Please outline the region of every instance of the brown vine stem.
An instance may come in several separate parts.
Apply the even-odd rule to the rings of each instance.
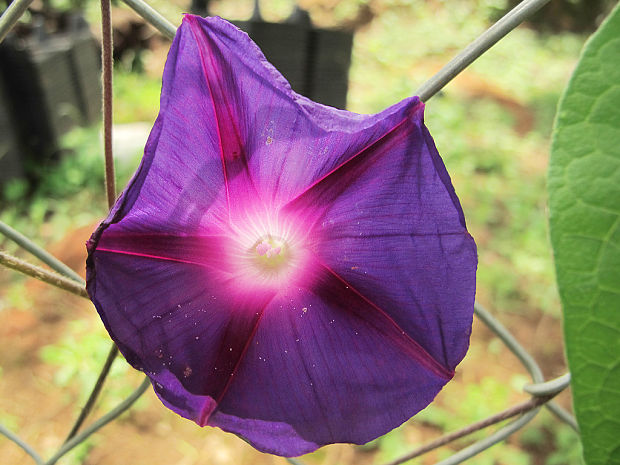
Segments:
[[[469,435],[475,432],[497,423],[535,409],[552,399],[559,393],[554,393],[549,395],[537,397],[533,397],[528,400],[513,406],[478,422],[469,425],[461,429],[440,437],[384,465],[399,465],[410,460],[440,447],[458,439]]]
[[[112,147],[113,101],[113,53],[111,7],[110,0],[101,0],[102,54],[103,112],[105,171],[105,181],[108,207],[111,208],[114,204],[116,199],[115,174]],[[86,402],[65,441],[64,445],[68,444],[76,435],[93,408],[99,396],[112,365],[118,354],[118,348],[113,342],[110,350],[93,388]]]
[[[105,380],[118,353],[118,348],[113,342],[105,362],[100,372],[97,380],[90,395],[81,411],[79,416],[75,422],[65,441],[65,444],[71,440],[76,435],[93,408],[103,386]]]
[[[85,288],[71,279],[66,278],[56,273],[49,271],[2,251],[0,251],[0,264],[47,283],[82,297],[89,298]]]
[[[112,207],[116,199],[115,178],[112,148],[113,101],[113,52],[112,35],[111,12],[110,0],[101,0],[102,30],[102,72],[103,94],[103,115],[104,137],[105,171],[105,179],[108,207]]]

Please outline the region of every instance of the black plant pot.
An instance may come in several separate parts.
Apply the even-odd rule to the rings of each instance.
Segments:
[[[307,54],[310,38],[306,28],[300,28],[297,24],[281,23],[272,23],[254,19],[247,21],[237,21],[233,23],[247,33],[261,49],[268,61],[276,67],[290,83],[292,88],[299,93],[307,96],[308,86],[308,71]]]
[[[345,109],[348,89],[348,73],[351,62],[351,54],[353,43],[353,33],[339,30],[317,29],[311,29],[311,36],[312,50],[311,48],[310,84],[308,92],[308,97],[315,101],[341,109]]]
[[[10,179],[23,177],[24,173],[22,160],[20,158],[20,153],[17,141],[16,132],[11,116],[11,107],[6,95],[4,83],[0,74],[0,186],[4,185]]]
[[[99,54],[98,47],[88,28],[83,26],[61,33],[45,34],[35,29],[25,37],[10,36],[0,46],[0,61],[7,105],[20,149],[23,166],[37,165],[55,157],[59,149],[60,137],[77,125],[85,126],[98,120],[101,106],[101,94]]]
[[[318,102],[341,109],[345,108],[348,85],[348,71],[350,66],[353,41],[353,34],[346,31],[314,28],[306,12],[299,9],[284,23],[274,23],[263,21],[258,14],[248,21],[237,21],[233,23],[246,32],[259,46],[267,58],[283,75],[289,82],[295,91]]]

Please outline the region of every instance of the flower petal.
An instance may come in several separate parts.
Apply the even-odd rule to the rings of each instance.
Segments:
[[[246,173],[254,189],[267,205],[279,206],[298,195],[308,186],[329,173],[362,147],[371,144],[393,128],[412,108],[421,105],[417,97],[406,99],[376,115],[361,115],[321,105],[295,93],[277,70],[267,61],[262,53],[244,32],[220,18],[199,18],[187,15],[180,30],[185,31],[190,28],[200,46],[204,74],[214,90],[216,113],[229,116],[220,120],[225,121],[223,134],[237,134],[246,147],[240,150],[248,169]],[[244,195],[242,189],[231,195]]]
[[[89,293],[98,309],[106,309],[101,313],[104,324],[129,363],[148,374],[156,384],[157,394],[182,412],[187,399],[197,396],[204,400],[184,415],[202,425],[205,424],[212,409],[226,392],[260,320],[263,310],[273,297],[273,293],[254,294],[250,298],[240,294],[231,295],[229,283],[216,278],[206,268],[192,264],[98,250],[91,256],[98,274],[89,283]]]
[[[445,168],[423,123],[423,104],[407,107],[401,120],[383,135],[351,156],[285,205],[283,209],[304,216],[315,216],[318,229],[328,237],[349,237],[400,234],[450,234],[466,232],[463,213]]]
[[[475,244],[465,228],[463,213],[442,161],[422,120],[422,106],[412,108],[410,117],[405,119],[382,138],[359,152],[286,205],[285,209],[303,217],[315,216],[315,235],[322,238],[315,250],[321,259],[370,298],[380,304],[407,332],[438,360],[453,369],[465,355],[469,342],[469,331],[463,329],[471,327],[475,277],[476,252]]]
[[[476,251],[473,239],[465,233],[450,235],[410,235],[379,237],[356,237],[327,240],[322,243],[321,258],[337,273],[367,298],[383,309],[404,331],[447,369],[454,369],[466,354],[469,343],[475,284]]]
[[[202,19],[187,15],[175,36],[164,72],[160,113],[148,142],[140,169],[88,243],[87,289],[110,334],[130,363],[150,376],[158,397],[172,410],[203,425],[217,426],[245,437],[260,450],[294,456],[333,442],[366,442],[395,427],[426,406],[449,379],[467,347],[472,316],[476,266],[475,245],[465,229],[464,217],[448,176],[422,120],[423,104],[413,96],[376,115],[359,115],[319,105],[296,94],[244,33],[219,18]]]
[[[210,424],[241,435],[261,450],[281,455],[299,455],[333,442],[350,442],[362,444],[396,427],[430,403],[437,393],[454,374],[434,361],[390,319],[325,268],[321,267],[314,291],[301,289],[286,295],[279,295],[267,307],[253,340],[229,390],[213,413]],[[265,434],[275,430],[277,434]]]
[[[180,236],[169,234],[152,234],[146,233],[118,232],[114,226],[103,234],[97,245],[97,252],[105,252],[170,261],[206,266],[221,271],[234,272],[230,268],[229,263],[223,255],[221,250],[226,250],[229,238],[222,236]]]
[[[296,455],[311,451],[324,444],[343,441],[363,443],[396,427],[430,402],[453,374],[431,358],[386,315],[325,267],[317,265],[312,279],[313,291],[298,288],[281,295],[253,295],[250,301],[231,293],[224,283],[217,283],[201,266],[97,250],[93,255],[98,274],[89,291],[98,308],[106,308],[104,323],[130,364],[148,374],[153,381],[156,393],[169,408],[201,425],[210,424],[241,435],[262,450],[284,455]],[[131,278],[140,275],[143,288],[138,287]]]

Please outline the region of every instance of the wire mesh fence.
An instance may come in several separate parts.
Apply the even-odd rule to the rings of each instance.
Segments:
[[[444,465],[459,463],[503,440],[527,425],[538,413],[542,407],[549,409],[558,419],[577,430],[576,420],[551,399],[569,386],[570,377],[569,373],[549,381],[545,380],[537,361],[492,314],[476,302],[474,309],[476,317],[488,327],[514,354],[530,374],[532,382],[523,389],[531,398],[487,418],[441,437],[408,453],[384,465],[398,465],[467,435],[508,419],[513,419],[511,422],[441,462]],[[424,103],[429,100],[463,70],[550,0],[525,0],[520,3],[464,49],[415,92]],[[106,361],[79,418],[75,422],[65,441],[49,459],[44,459],[28,444],[15,433],[0,424],[0,432],[28,454],[36,464],[53,465],[64,455],[132,406],[135,401],[148,389],[150,382],[148,378],[128,397],[116,407],[87,426],[83,427],[102,388],[111,366],[118,353],[116,346],[112,345]],[[29,275],[82,297],[88,298],[82,278],[35,243],[9,226],[0,222],[0,232],[15,243],[51,268],[51,272],[0,251],[0,263],[21,273]],[[113,164],[111,154],[111,35],[109,0],[102,0],[103,23],[104,123],[106,134],[106,165],[109,206],[114,203],[115,196]],[[172,39],[176,31],[175,26],[143,0],[122,0],[166,37]],[[30,5],[33,0],[14,0],[0,19],[0,41],[4,38]],[[303,465],[302,460],[289,458],[289,462],[294,465]]]

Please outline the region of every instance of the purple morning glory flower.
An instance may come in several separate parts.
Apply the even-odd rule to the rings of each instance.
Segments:
[[[240,435],[260,450],[284,456],[299,455],[333,442],[365,443],[394,428],[428,405],[453,374],[469,346],[475,286],[476,250],[449,177],[423,121],[423,104],[414,96],[375,115],[360,115],[323,106],[296,94],[244,33],[219,18],[204,19],[187,15],[173,42],[164,71],[160,113],[147,143],[142,164],[108,216],[88,242],[88,291],[109,333],[129,363],[150,376],[156,393],[167,407],[201,425],[211,425]]]

